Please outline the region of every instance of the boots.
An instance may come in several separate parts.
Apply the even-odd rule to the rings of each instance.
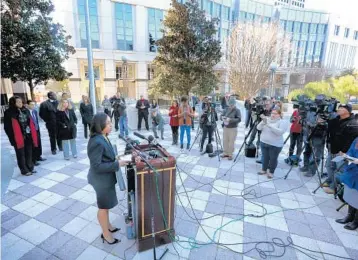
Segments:
[[[172,145],[173,145],[177,144],[175,142],[175,134],[173,132],[172,137]]]
[[[178,139],[179,135],[176,133],[174,136],[174,145],[177,145],[178,143]]]
[[[337,219],[336,222],[340,224],[346,224],[353,221],[355,216],[356,210],[356,209],[350,206],[348,206],[348,212],[347,216],[342,219]]]
[[[355,212],[354,217],[352,221],[352,222],[349,223],[344,226],[345,229],[350,230],[356,230],[358,227],[358,210],[353,208],[354,207],[349,206],[354,209]]]

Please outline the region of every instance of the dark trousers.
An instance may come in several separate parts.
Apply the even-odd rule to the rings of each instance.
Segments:
[[[178,132],[179,126],[171,126],[172,134],[174,135],[178,135]]]
[[[33,171],[34,167],[32,156],[33,150],[33,145],[31,135],[27,135],[24,142],[24,147],[20,149],[15,149],[17,160],[18,166],[20,170],[23,175],[32,171]]]
[[[262,170],[266,172],[268,168],[271,174],[273,174],[277,166],[278,162],[278,157],[282,149],[282,147],[278,147],[274,146],[261,142],[262,162]]]
[[[90,130],[90,124],[85,123],[84,125],[83,123],[84,127],[84,136],[87,140],[88,136],[88,130]]]
[[[193,131],[195,127],[194,124],[194,118],[192,118],[192,127]],[[192,107],[194,114],[195,112],[195,107],[196,106]]]
[[[118,116],[114,116],[115,122],[115,128],[117,132],[119,129],[119,121],[120,117]]]
[[[245,125],[245,126],[247,129],[250,124],[250,128],[252,124],[251,123],[252,119],[251,115],[252,111],[250,109],[246,109]]]
[[[141,129],[142,120],[144,119],[145,123],[145,126],[147,130],[149,130],[148,117],[148,113],[142,112],[138,112],[138,130],[142,130]]]
[[[34,163],[38,161],[41,158],[42,154],[42,149],[41,138],[40,131],[37,131],[38,143],[38,147],[34,147],[33,145],[32,154],[32,159]]]
[[[317,171],[317,166],[319,166],[321,160],[324,153],[325,138],[323,137],[319,137],[313,136],[308,143],[306,143],[304,154],[304,166],[308,168],[309,172],[314,175]]]
[[[294,152],[295,146],[297,147],[296,155],[299,157],[301,156],[303,147],[303,135],[300,133],[290,133],[290,143],[289,152],[289,156],[292,156]]]
[[[214,128],[214,126],[212,126],[204,125],[202,130],[203,130],[202,140],[201,141],[201,146],[199,147],[203,148],[205,140],[207,137],[208,135],[208,143],[211,143],[212,141],[213,134]]]
[[[46,127],[48,131],[50,140],[51,147],[51,151],[56,151],[56,141],[58,146],[59,150],[62,150],[62,143],[60,139],[58,138],[57,131],[56,123],[46,123]]]

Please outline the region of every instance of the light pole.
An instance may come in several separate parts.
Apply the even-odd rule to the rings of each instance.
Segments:
[[[85,0],[85,24],[86,28],[87,48],[88,68],[89,85],[89,89],[90,99],[93,106],[93,110],[94,114],[96,114],[96,110],[97,106],[96,106],[95,85],[94,77],[93,64],[93,56],[92,51],[91,36],[90,31],[89,10],[89,5],[88,0]]]
[[[128,67],[127,58],[124,56],[122,56],[122,63],[123,67],[122,65],[123,73],[122,75],[123,79],[123,89],[125,93],[124,97],[128,98],[129,92],[129,90],[127,86],[128,71]]]
[[[276,62],[272,62],[270,65],[269,69],[271,73],[271,79],[269,91],[269,94],[272,98],[274,95],[274,81],[275,73],[277,69],[277,65]]]

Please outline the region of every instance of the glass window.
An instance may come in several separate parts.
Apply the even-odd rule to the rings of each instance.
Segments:
[[[100,78],[100,73],[99,66],[94,66],[93,70],[94,74],[94,78],[95,80],[99,80]],[[89,77],[88,66],[86,66],[84,67],[85,73],[85,78],[88,79],[89,79]]]
[[[310,27],[309,32],[313,34],[316,34],[317,30],[317,24],[312,23],[311,25],[310,23]]]
[[[317,33],[320,34],[325,34],[326,32],[326,25],[324,24],[320,24],[318,25],[318,29]]]
[[[299,22],[294,22],[294,32],[299,33],[300,31],[301,23]]]
[[[213,3],[213,9],[212,16],[215,17],[220,18],[220,9],[221,5],[217,3]]]
[[[350,29],[349,28],[345,28],[345,30],[344,37],[347,38],[349,37]]]
[[[243,21],[246,19],[246,12],[240,11],[239,14],[239,18],[242,22]]]
[[[162,30],[163,11],[159,9],[148,8],[149,18],[148,16],[149,30],[149,51],[152,52],[156,52],[157,48],[155,44],[155,42],[161,38],[162,38],[162,34],[161,30]]]
[[[354,40],[358,40],[358,31],[354,31],[354,35],[353,36]]]
[[[335,25],[334,34],[334,35],[338,36],[339,35],[340,27],[341,26]]]
[[[287,21],[286,24],[286,31],[289,32],[293,32],[293,22],[291,21]]]
[[[306,55],[313,55],[314,46],[314,42],[310,42],[312,41],[308,42],[307,47]]]
[[[224,20],[228,20],[229,22],[230,18],[230,8],[226,6],[222,6],[222,19]]]
[[[115,3],[115,11],[116,27],[116,31],[117,49],[127,51],[132,51],[133,49],[133,33],[132,29],[133,25],[132,14],[132,6],[128,4],[119,3]]]
[[[308,23],[302,23],[301,32],[302,33],[303,33],[307,34],[308,32],[308,26],[309,28]]]
[[[228,29],[221,29],[221,37],[220,41],[223,43],[227,41],[227,39],[229,31]]]
[[[212,2],[208,0],[203,0],[203,9],[207,14],[211,14],[211,6]]]
[[[314,52],[315,56],[320,55],[322,47],[322,44],[324,43],[320,42],[316,42],[315,47],[315,48]]]
[[[254,15],[250,13],[246,13],[248,14],[246,16],[248,21],[253,21],[254,17]]]
[[[89,0],[89,9],[91,33],[91,38],[92,48],[99,48],[99,34],[98,15],[97,4],[97,0]],[[85,4],[84,0],[78,0],[77,5],[78,3],[78,11],[79,27],[80,33],[79,31],[80,39],[80,45],[82,48],[86,48],[87,46],[86,28],[85,25]]]

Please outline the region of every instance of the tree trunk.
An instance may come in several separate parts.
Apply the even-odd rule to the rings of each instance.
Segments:
[[[34,86],[32,80],[29,80],[28,82],[30,90],[31,100],[35,102],[36,102],[34,93],[33,89],[34,91]]]

